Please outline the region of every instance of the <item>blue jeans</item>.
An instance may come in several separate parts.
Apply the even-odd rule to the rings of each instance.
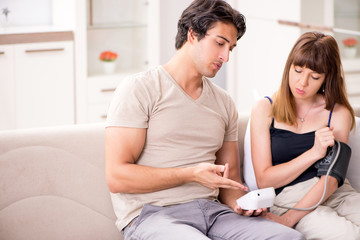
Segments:
[[[266,219],[258,217],[248,217],[237,214],[227,206],[216,201],[206,200],[196,200],[188,203],[163,207],[148,205],[144,205],[141,213],[131,225],[126,227],[123,232],[125,240],[146,240],[155,239],[164,240],[189,239],[193,240],[212,239],[217,240],[248,239],[265,239],[290,240],[305,239],[300,233],[293,229]]]

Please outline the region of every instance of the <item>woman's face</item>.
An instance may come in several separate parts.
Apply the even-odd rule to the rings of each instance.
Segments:
[[[322,85],[325,79],[325,74],[323,73],[318,73],[310,69],[305,67],[297,66],[292,65],[290,69],[289,76],[289,85],[292,93],[295,98],[304,99],[310,98],[314,97]]]

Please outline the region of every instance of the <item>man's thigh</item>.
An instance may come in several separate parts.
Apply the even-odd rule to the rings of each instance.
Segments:
[[[124,232],[124,236],[126,240],[155,239],[160,240],[164,239],[165,240],[172,239],[176,240],[191,239],[207,240],[210,238],[206,237],[207,227],[202,210],[197,200],[192,202],[168,207],[161,207],[149,205],[145,205],[140,215],[131,226],[127,227]]]
[[[233,212],[234,213],[228,213],[218,216],[216,220],[210,229],[208,237],[214,240],[219,240],[228,239],[226,240],[245,239],[249,240],[252,239],[275,239],[279,240],[283,239],[286,240],[305,239],[302,234],[297,231],[293,229],[266,219],[259,217],[250,217],[239,215]]]

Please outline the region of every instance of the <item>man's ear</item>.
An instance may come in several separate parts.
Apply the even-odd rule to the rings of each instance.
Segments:
[[[194,32],[192,28],[189,28],[187,36],[187,41],[188,39],[189,43],[193,43],[197,38],[197,34]]]

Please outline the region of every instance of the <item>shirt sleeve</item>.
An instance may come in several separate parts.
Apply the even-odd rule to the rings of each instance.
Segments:
[[[152,102],[148,99],[149,95],[146,89],[145,84],[143,84],[144,79],[140,77],[136,77],[130,76],[125,79],[122,83],[118,85],[117,89],[115,91],[107,113],[106,127],[113,126],[127,127],[138,128],[148,128],[149,113],[148,109],[149,109],[148,103]]]
[[[238,112],[235,104],[231,97],[229,95],[228,114],[228,125],[227,123],[224,139],[224,141],[238,141]]]

